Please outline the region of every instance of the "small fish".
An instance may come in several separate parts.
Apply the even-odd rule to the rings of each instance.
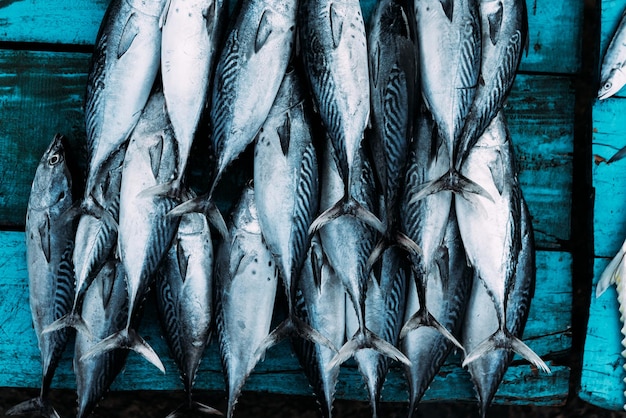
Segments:
[[[624,67],[626,64],[626,48],[623,47],[626,42],[626,10],[624,10],[622,16],[604,56],[601,68],[600,77],[600,87],[598,93],[598,98],[602,100],[610,97],[617,93],[626,83],[626,72]]]
[[[181,416],[182,413],[197,410],[207,413],[221,413],[210,407],[193,401],[191,392],[199,365],[211,337],[213,314],[213,246],[208,224],[204,216],[198,213],[190,213],[182,216],[179,225],[177,235],[168,253],[164,258],[156,276],[156,304],[164,334],[170,350],[179,369],[188,401],[175,410],[169,417]]]
[[[507,326],[512,335],[521,339],[529,311],[535,285],[535,274],[536,270],[534,240],[531,219],[526,203],[522,200],[521,211],[521,247],[518,257],[514,281],[507,297]],[[479,277],[475,277],[463,325],[463,343],[469,353],[480,343],[498,329],[498,316],[487,290]],[[513,357],[513,352],[505,349],[496,349],[468,364],[468,368],[478,396],[481,414],[483,418]]]
[[[88,352],[99,340],[123,329],[126,324],[127,318],[128,295],[126,290],[125,273],[121,262],[117,259],[111,258],[104,265],[85,294],[85,299],[82,307],[81,316],[89,326],[91,334],[77,333],[76,337],[74,355],[74,370],[76,378],[78,401],[77,418],[89,417],[99,401],[103,398],[118,374],[124,366],[129,351],[119,349],[110,351],[86,360],[80,360],[84,353]]]
[[[73,219],[65,215],[73,204],[72,189],[72,179],[67,164],[63,135],[55,135],[39,162],[32,184],[27,209],[25,230],[26,234],[26,255],[28,274],[29,299],[32,319],[41,357],[42,379],[39,397],[18,404],[6,411],[6,415],[13,415],[38,413],[45,417],[58,417],[58,414],[48,400],[49,390],[54,373],[66,345],[69,334],[66,329],[50,333],[43,333],[44,328],[67,313],[70,309],[74,293],[73,272],[71,261],[74,227]]]
[[[309,229],[310,235],[332,220],[347,214],[357,217],[381,232],[385,232],[384,226],[378,218],[360,204],[352,195],[353,184],[360,181],[361,173],[358,167],[364,133],[369,118],[370,102],[367,43],[363,19],[359,0],[332,1],[304,0],[299,9],[299,27],[301,51],[314,102],[329,135],[334,159],[344,187],[344,193],[315,220]]]
[[[522,242],[521,237],[521,224],[522,196],[517,177],[517,172],[508,129],[501,111],[473,148],[464,167],[464,173],[487,190],[494,200],[489,200],[482,196],[474,196],[469,198],[456,198],[455,203],[459,227],[469,263],[473,268],[490,295],[495,307],[499,326],[497,330],[474,348],[464,359],[463,366],[497,349],[511,350],[519,354],[544,372],[549,373],[550,369],[532,350],[508,329],[507,311],[509,301],[508,297],[515,282],[517,265]]]
[[[227,18],[228,0],[171,0],[167,12],[163,28],[161,54],[161,69],[166,107],[178,145],[178,164],[176,177],[169,185],[172,195],[180,195],[186,165],[193,140],[203,112],[208,103],[209,88],[222,39],[223,31]]]
[[[256,208],[253,188],[249,186],[244,190],[241,198],[234,211],[228,239],[222,242],[216,258],[216,324],[220,351],[228,396],[228,410],[226,416],[232,418],[235,405],[246,380],[264,353],[257,350],[269,334],[278,282],[278,270],[271,253],[263,240]]]

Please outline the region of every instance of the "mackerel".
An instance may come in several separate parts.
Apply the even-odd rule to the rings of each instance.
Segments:
[[[7,415],[34,413],[47,417],[58,417],[58,414],[48,400],[51,382],[69,336],[68,330],[60,330],[49,333],[43,333],[44,328],[67,313],[70,309],[74,292],[73,273],[71,258],[73,243],[74,221],[65,214],[73,204],[71,175],[67,165],[63,136],[56,134],[40,160],[32,183],[26,216],[26,256],[29,282],[29,301],[34,328],[41,357],[42,377],[39,397],[21,403],[6,411]]]
[[[618,25],[606,51],[602,62],[600,74],[600,86],[597,97],[601,100],[611,97],[617,93],[626,83],[626,24],[626,9],[625,9]]]

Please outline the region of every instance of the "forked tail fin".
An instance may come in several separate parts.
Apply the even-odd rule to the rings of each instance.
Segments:
[[[60,418],[59,414],[56,411],[50,404],[48,400],[44,400],[40,396],[20,403],[5,411],[5,415],[9,416],[20,415],[35,415],[47,418]]]

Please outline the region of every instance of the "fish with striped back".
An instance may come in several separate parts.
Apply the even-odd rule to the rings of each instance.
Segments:
[[[69,336],[67,328],[44,334],[44,328],[67,313],[71,307],[71,302],[75,291],[71,258],[74,234],[74,219],[65,215],[73,204],[71,175],[67,165],[64,140],[60,134],[55,136],[39,161],[32,184],[27,208],[25,229],[26,233],[26,256],[28,275],[29,300],[33,324],[41,356],[42,378],[39,396],[19,404],[6,411],[6,415],[32,414],[36,413],[46,417],[58,417],[58,414],[48,400],[51,382]]]

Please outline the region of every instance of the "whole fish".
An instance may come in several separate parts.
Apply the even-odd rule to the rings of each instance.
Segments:
[[[175,178],[169,186],[173,195],[180,195],[184,175],[191,146],[203,112],[207,105],[210,82],[214,69],[228,12],[228,0],[170,0],[164,25],[161,43],[161,69],[166,107],[178,145],[178,165]]]
[[[407,297],[409,267],[405,256],[396,248],[391,248],[382,255],[380,262],[380,268],[376,270],[367,283],[367,292],[365,300],[365,316],[367,328],[378,335],[393,346],[397,346],[401,328],[404,322],[404,315]],[[366,383],[373,417],[378,417],[380,397],[389,367],[389,359],[374,349],[368,348],[357,351],[354,355],[358,368]],[[346,331],[349,336],[358,331],[358,322],[353,310],[346,310]]]
[[[521,247],[518,257],[514,280],[507,296],[507,327],[511,334],[518,338],[522,336],[534,291],[536,270],[534,240],[531,219],[525,201],[521,201]],[[469,353],[499,328],[498,317],[490,297],[480,278],[476,276],[468,303],[463,326],[463,343]],[[485,354],[467,365],[477,393],[481,414],[483,418],[513,357],[513,352],[506,349],[496,349]]]
[[[296,311],[302,319],[326,338],[336,347],[342,346],[345,342],[346,326],[346,297],[343,285],[326,260],[321,247],[317,233],[311,239],[311,243],[298,282],[298,291],[296,295]],[[321,344],[302,338],[292,339],[292,344],[308,380],[316,395],[323,416],[327,418],[332,417],[332,409],[339,372],[339,367],[328,370],[328,366],[337,352]]]
[[[156,91],[151,97],[131,137],[124,161],[120,194],[120,204],[118,246],[119,256],[126,272],[129,301],[127,323],[124,329],[106,338],[96,345],[82,357],[87,358],[117,348],[131,349],[139,353],[163,372],[164,368],[158,356],[133,328],[131,322],[146,294],[148,287],[152,282],[159,263],[168,250],[178,228],[179,217],[166,215],[176,204],[175,199],[165,196],[145,196],[141,193],[149,188],[167,182],[176,170],[176,144],[164,107],[164,99],[161,91]]]
[[[371,129],[367,138],[372,151],[374,168],[384,203],[381,214],[387,240],[399,243],[414,253],[420,253],[413,242],[398,230],[398,205],[400,186],[403,179],[410,144],[412,140],[415,103],[418,98],[419,86],[416,82],[417,78],[417,50],[414,14],[407,1],[397,0],[385,0],[377,3],[371,15],[368,39],[371,103]],[[374,251],[376,255],[389,243],[381,242]]]
[[[53,376],[68,339],[68,330],[61,330],[49,333],[43,333],[44,328],[70,311],[74,290],[73,273],[71,262],[74,229],[72,218],[65,215],[73,204],[72,195],[72,180],[67,164],[62,135],[55,135],[39,162],[32,184],[27,209],[25,229],[26,233],[26,256],[28,273],[29,299],[32,319],[41,357],[42,379],[39,397],[18,404],[6,411],[7,415],[37,413],[45,417],[55,417],[59,416],[47,399]]]
[[[216,260],[216,322],[220,351],[228,396],[228,406],[227,417],[232,417],[235,405],[246,380],[264,353],[257,350],[269,334],[278,282],[278,271],[272,255],[263,240],[254,199],[254,189],[248,185],[235,209],[228,239],[220,246]]]
[[[480,79],[473,102],[466,118],[455,155],[455,168],[460,170],[470,150],[502,107],[512,87],[528,36],[528,18],[525,0],[480,0],[479,10],[482,24],[482,38]]]
[[[297,5],[297,0],[251,0],[241,2],[236,21],[228,34],[215,71],[210,116],[211,139],[217,162],[210,180],[210,190],[206,196],[200,196],[179,206],[173,213],[178,214],[193,210],[206,212],[223,235],[227,235],[225,224],[212,200],[214,191],[227,167],[253,142],[267,117],[276,96],[291,56],[294,42]]]
[[[446,143],[449,161],[449,171],[442,176],[425,183],[419,195],[421,197],[443,190],[451,190],[457,193],[472,193],[485,195],[484,190],[461,175],[454,167],[455,153],[463,127],[473,101],[479,81],[481,58],[481,25],[477,0],[414,0],[417,25],[422,96],[436,123],[438,131]]]
[[[626,49],[624,46],[626,43],[626,10],[625,8],[619,23],[608,47],[605,53],[601,67],[600,76],[600,87],[598,93],[598,98],[602,100],[610,97],[617,93],[626,83],[626,74],[624,66],[626,65]]]
[[[295,295],[297,288],[297,281],[305,258],[308,245],[308,230],[318,210],[319,204],[318,172],[316,151],[314,147],[308,111],[303,88],[296,70],[292,68],[285,76],[273,105],[255,144],[254,161],[254,195],[262,235],[276,262],[287,295],[288,309],[288,318],[275,329],[266,342],[268,346],[276,343],[288,334],[292,333],[326,344],[332,345],[306,323],[300,320],[295,313]]]
[[[109,5],[101,23],[88,75],[85,112],[89,166],[84,199],[88,211],[93,209],[89,203],[94,190],[106,174],[106,161],[129,137],[138,120],[147,101],[159,68],[161,44],[161,25],[163,9],[167,0],[112,0]]]
[[[156,279],[156,304],[164,334],[170,350],[179,369],[188,401],[171,414],[170,417],[180,416],[184,412],[196,410],[215,414],[215,409],[193,401],[191,392],[199,365],[211,335],[213,315],[213,247],[209,227],[204,216],[198,213],[189,213],[181,217],[176,238],[157,272]]]
[[[359,0],[303,0],[299,10],[299,27],[301,51],[314,102],[329,135],[335,162],[345,190],[331,206],[314,221],[309,231],[311,234],[329,221],[346,214],[350,214],[359,218],[382,232],[386,231],[379,219],[352,197],[353,184],[360,181],[361,174],[358,161],[365,129],[369,120],[370,103],[367,42]]]
[[[353,306],[356,316],[357,330],[349,341],[345,344],[327,367],[327,373],[339,366],[361,349],[371,348],[408,366],[409,362],[399,350],[367,328],[365,302],[369,277],[367,261],[373,247],[375,237],[372,229],[356,217],[343,217],[325,225],[319,231],[322,248],[330,266],[340,279]],[[339,171],[331,154],[330,146],[327,146],[322,162],[320,210],[328,208],[343,194],[344,186]],[[361,156],[356,166],[361,174],[359,182],[352,183],[352,194],[362,207],[369,209],[374,207],[374,191],[371,165]]]
[[[81,316],[89,326],[91,334],[77,333],[76,337],[73,366],[77,384],[78,406],[76,417],[80,418],[88,417],[96,407],[97,403],[103,398],[118,374],[124,366],[129,351],[119,349],[110,351],[86,360],[81,360],[82,355],[87,352],[100,340],[124,328],[127,320],[128,295],[127,294],[124,269],[119,259],[111,258],[102,268],[90,287],[86,291],[84,303],[82,309]]]
[[[499,326],[497,330],[474,348],[464,359],[463,366],[497,349],[502,349],[516,352],[540,369],[549,373],[549,368],[533,351],[508,329],[507,313],[508,298],[515,280],[518,259],[521,248],[521,226],[522,196],[518,181],[512,146],[504,117],[501,111],[471,151],[463,170],[467,176],[487,190],[494,200],[479,196],[475,196],[470,199],[458,197],[455,202],[459,227],[469,263],[490,295],[495,307]]]

